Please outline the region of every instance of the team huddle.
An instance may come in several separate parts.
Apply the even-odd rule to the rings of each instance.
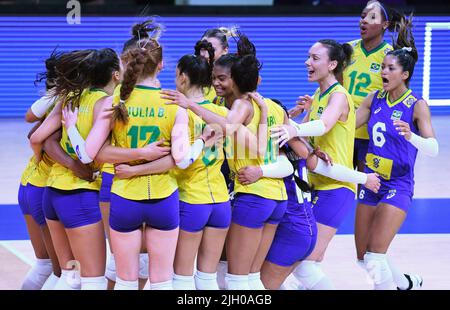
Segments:
[[[38,81],[45,80],[46,94],[30,106],[26,116],[27,122],[37,122],[28,137],[34,154],[22,176],[18,198],[37,260],[23,282],[22,289],[89,290],[138,290],[146,286],[153,290],[261,290],[294,289],[329,290],[335,287],[320,266],[332,238],[357,199],[355,241],[358,263],[373,280],[374,289],[418,289],[423,281],[419,275],[402,273],[386,255],[389,245],[402,225],[412,201],[414,186],[414,165],[418,150],[429,156],[438,155],[438,143],[434,136],[428,104],[408,87],[418,56],[412,33],[412,20],[377,1],[370,0],[362,12],[360,22],[361,38],[344,44],[328,39],[320,40],[311,46],[305,63],[308,81],[318,83],[314,96],[300,96],[294,108],[287,110],[279,100],[266,98],[256,91],[262,80],[255,46],[245,34],[235,29],[218,28],[206,30],[194,47],[195,53],[182,56],[177,63],[175,78],[176,90],[163,89],[157,77],[163,68],[163,49],[159,42],[163,27],[151,19],[132,26],[132,37],[124,43],[121,55],[109,48],[53,52],[45,62],[46,72],[38,76]],[[395,34],[392,46],[383,40],[386,29]],[[288,287],[284,282],[293,273],[298,287]],[[237,41],[237,53],[229,53],[229,38]],[[303,114],[301,123],[293,120]]]

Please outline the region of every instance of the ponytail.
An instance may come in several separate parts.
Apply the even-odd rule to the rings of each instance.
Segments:
[[[393,36],[393,44],[394,50],[386,54],[396,56],[399,64],[403,67],[403,71],[408,71],[409,75],[405,82],[407,86],[409,86],[409,82],[413,74],[415,65],[418,60],[418,53],[417,49],[415,45],[415,41],[412,33],[413,21],[413,15],[411,14],[407,19],[403,14],[401,19],[398,23],[396,27],[396,35]]]
[[[329,59],[332,61],[337,61],[336,67],[333,71],[334,75],[336,76],[343,72],[343,71],[349,64],[351,60],[351,56],[353,52],[353,48],[347,43],[341,44],[334,40],[330,39],[325,39],[317,41],[326,47],[327,46]]]

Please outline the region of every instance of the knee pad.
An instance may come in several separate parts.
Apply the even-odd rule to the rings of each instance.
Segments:
[[[387,260],[386,255],[381,253],[377,253],[367,252],[364,256],[364,264],[367,271],[370,276],[374,282],[376,287],[381,285],[384,287],[381,289],[389,289],[388,285],[383,285],[393,283],[393,276]]]
[[[321,269],[319,264],[314,261],[305,260],[301,262],[299,266],[294,270],[294,274],[299,281],[308,289],[311,289],[325,277],[325,275]]]
[[[114,282],[116,282],[116,270],[114,254],[112,254],[108,256],[107,265],[106,263],[105,277],[110,280]]]
[[[146,253],[141,253],[139,256],[139,278],[142,279],[148,279],[149,277],[149,261],[148,254]]]

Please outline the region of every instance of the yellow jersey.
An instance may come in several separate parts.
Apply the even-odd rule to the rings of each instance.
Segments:
[[[47,186],[63,190],[87,189],[99,191],[101,183],[101,177],[98,177],[95,181],[91,182],[86,181],[79,178],[69,169],[56,162],[52,167],[47,182]],[[79,103],[78,116],[76,126],[81,136],[86,139],[93,125],[93,117],[95,104],[102,98],[109,95],[101,89],[94,88],[89,89],[85,89],[81,95]],[[61,147],[74,159],[78,158],[67,134],[66,128],[63,125],[62,130],[62,137],[60,143]],[[96,170],[102,168],[94,161],[91,165]]]
[[[34,171],[31,174],[28,179],[28,183],[38,187],[45,187],[47,183],[48,178],[53,165],[55,163],[52,158],[45,153],[44,153],[41,160]]]
[[[33,155],[28,162],[26,167],[23,172],[21,176],[21,179],[20,184],[24,186],[27,185],[29,179],[32,174],[37,168],[37,166],[35,162],[35,156]]]
[[[174,168],[174,174],[178,181],[180,201],[192,204],[204,204],[225,202],[229,200],[228,191],[223,174],[221,172],[221,167],[224,160],[223,143],[219,141],[211,147],[204,148],[199,158],[186,169]],[[191,144],[200,136],[206,124],[200,117],[188,110],[189,119],[190,139]],[[198,103],[205,108],[221,116],[226,117],[229,109],[215,105],[208,100]]]
[[[28,183],[38,187],[44,187],[46,186],[48,177],[50,173],[52,167],[55,162],[53,159],[44,152],[41,160],[36,167],[36,168],[31,174],[28,180]],[[45,115],[46,118],[48,115],[54,107],[56,103],[53,103],[48,109]]]
[[[337,82],[331,86],[321,95],[320,88],[316,89],[310,112],[309,121],[318,120],[328,105],[329,98],[334,93],[345,93],[349,106],[348,118],[345,122],[338,120],[331,130],[322,136],[310,137],[309,141],[314,148],[318,146],[332,158],[333,162],[347,167],[353,170],[353,154],[355,134],[355,128],[356,118],[354,105],[351,96],[343,86]],[[356,192],[355,184],[346,182],[341,182],[309,171],[308,178],[316,190],[327,190],[345,187]]]
[[[356,110],[368,94],[375,90],[379,90],[383,88],[381,74],[381,65],[386,54],[392,50],[392,46],[384,41],[377,47],[369,52],[364,47],[361,39],[348,42],[353,48],[353,51],[350,64],[346,68],[343,73],[343,85],[347,90],[351,96]],[[367,124],[366,124],[356,130],[355,138],[364,139],[370,139],[367,130]]]
[[[279,148],[275,141],[270,138],[270,128],[276,125],[280,125],[284,123],[285,112],[280,106],[271,100],[264,98],[268,108],[267,123],[268,127],[267,134],[267,150],[264,158],[255,158],[255,156],[250,156],[248,149],[243,149],[244,147],[235,142],[236,134],[234,139],[227,140],[227,147],[230,140],[233,150],[230,152],[227,148],[227,159],[229,159],[229,167],[236,173],[242,168],[248,166],[258,166],[275,162],[279,152]],[[262,177],[257,181],[249,185],[242,185],[235,176],[234,185],[234,192],[239,193],[254,194],[268,199],[277,200],[287,200],[286,188],[283,179],[269,178]],[[252,101],[254,113],[251,122],[246,126],[253,134],[257,135],[257,131],[260,120],[260,110],[258,105]]]
[[[115,171],[114,166],[112,163],[104,163],[102,167],[101,171],[110,174],[114,174]],[[120,96],[120,92],[121,84],[120,84],[116,86],[114,90],[113,95],[114,98],[118,96]],[[112,145],[112,140],[111,143]]]
[[[165,100],[160,98],[160,88],[137,85],[126,102],[126,106],[129,116],[129,120],[126,125],[119,122],[115,122],[112,132],[112,139],[115,146],[126,148],[139,148],[161,139],[165,140],[164,146],[170,146],[172,129],[174,125],[178,106],[174,105],[166,105]],[[114,177],[111,192],[129,200],[144,200],[165,198],[171,195],[177,188],[177,183],[175,178],[168,170],[166,173],[133,177],[129,179],[121,179]],[[120,97],[115,95],[114,100],[114,104],[118,104]],[[139,162],[128,164],[139,164]]]

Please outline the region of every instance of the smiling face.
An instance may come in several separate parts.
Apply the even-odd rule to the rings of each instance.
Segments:
[[[398,62],[397,56],[392,55],[387,55],[384,59],[382,65],[382,69],[381,73],[383,84],[383,89],[387,91],[391,91],[397,88],[406,83],[406,81],[409,75],[409,71],[404,71],[402,66]]]
[[[231,75],[230,68],[225,67],[221,66],[215,65],[212,72],[212,79],[213,83],[212,83],[217,95],[222,97],[226,97],[232,94],[233,92],[233,87],[234,83],[231,77]]]
[[[321,43],[317,42],[310,49],[308,58],[305,62],[308,73],[308,81],[310,82],[319,81],[327,77],[330,73],[336,66],[337,62],[335,61],[330,61],[328,54],[328,48]]]
[[[377,37],[383,34],[386,28],[388,27],[389,23],[384,20],[383,14],[380,5],[375,2],[370,4],[365,7],[361,14],[360,23],[359,21],[361,39],[365,40],[369,40]]]

